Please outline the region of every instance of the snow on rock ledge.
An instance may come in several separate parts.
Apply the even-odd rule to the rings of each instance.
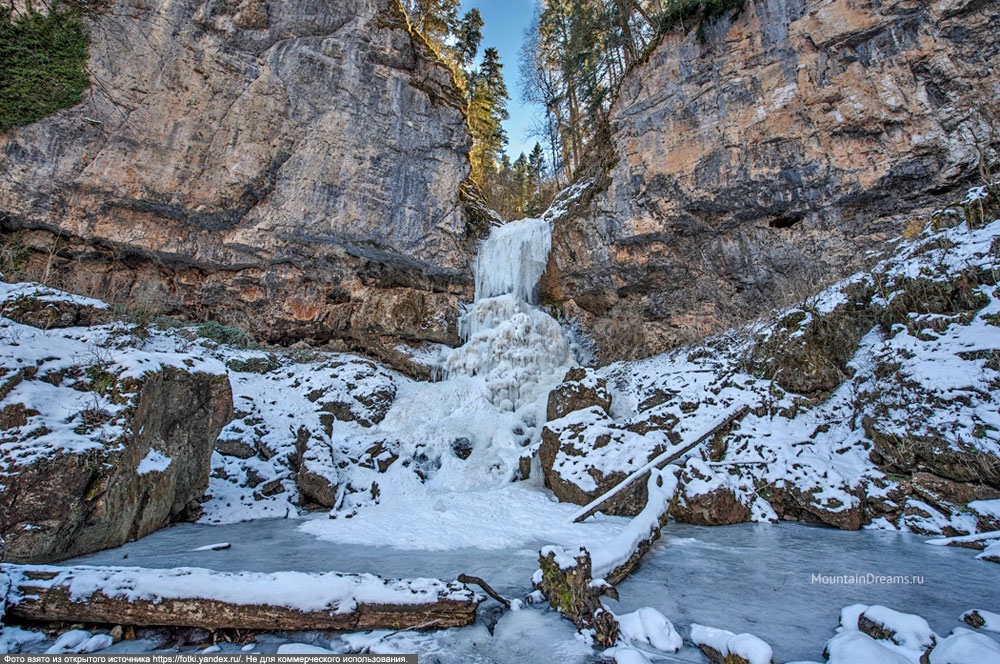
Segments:
[[[790,520],[825,524],[849,530],[867,527],[954,536],[1000,528],[1000,417],[1000,364],[996,363],[1000,339],[1000,220],[983,224],[970,198],[937,212],[931,220],[914,220],[908,236],[892,242],[879,263],[774,316],[656,357],[598,368],[588,380],[606,385],[610,407],[586,402],[546,424],[540,456],[548,485],[560,500],[585,505],[647,460],[732,409],[748,407],[750,413],[675,462],[684,467],[679,500],[671,513],[677,520],[709,525],[748,521]],[[981,556],[1000,560],[1000,550]],[[642,508],[639,500],[625,514]],[[806,384],[801,376],[819,377]]]
[[[230,384],[220,363],[185,353],[141,351],[121,343],[122,330],[115,326],[43,330],[0,317],[0,534],[7,545],[2,558],[9,562],[48,562],[116,546],[150,533],[195,510],[208,485],[212,450],[217,436],[233,414]],[[13,294],[19,299],[27,297],[23,290],[0,283],[0,299]]]

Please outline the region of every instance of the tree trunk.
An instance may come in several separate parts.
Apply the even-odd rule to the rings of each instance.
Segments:
[[[0,569],[12,578],[7,604],[7,618],[31,622],[66,622],[116,625],[196,627],[212,630],[229,629],[303,631],[310,630],[441,629],[474,623],[477,608],[484,598],[460,583],[437,581],[391,581],[370,575],[282,573],[272,574],[226,573],[203,570],[142,570],[135,568],[66,568],[47,566],[4,565]]]

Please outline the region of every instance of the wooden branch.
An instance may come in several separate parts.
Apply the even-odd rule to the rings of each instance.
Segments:
[[[2,565],[0,570],[10,575],[12,582],[8,598],[7,618],[30,622],[73,622],[116,625],[196,627],[212,630],[239,629],[272,631],[409,629],[444,628],[469,625],[475,621],[476,609],[485,598],[460,583],[431,580],[403,581],[386,580],[372,575],[281,573],[270,574],[230,573],[185,568],[173,570]]]
[[[743,406],[729,415],[691,443],[682,443],[680,449],[674,447],[664,452],[631,474],[613,488],[582,508],[574,517],[573,522],[578,523],[593,515],[626,490],[645,480],[653,468],[661,469],[670,463],[678,459],[708,439],[726,429],[743,417],[749,412],[749,406]]]
[[[508,609],[512,608],[511,607],[510,601],[500,595],[488,584],[481,578],[464,574],[460,574],[457,579],[460,583],[477,585],[483,589],[488,595],[505,606]]]

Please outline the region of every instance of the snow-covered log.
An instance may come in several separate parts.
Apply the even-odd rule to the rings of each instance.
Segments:
[[[278,572],[269,574],[244,572],[229,573],[193,568],[159,570],[136,568],[28,566],[3,565],[0,570],[11,578],[6,617],[24,621],[56,621],[124,625],[198,627],[213,630],[227,628],[258,630],[311,630],[438,629],[471,624],[484,597],[460,583],[433,579],[389,580],[368,574]]]
[[[749,406],[743,406],[730,414],[692,441],[670,448],[631,474],[612,489],[585,506],[574,515],[573,522],[579,523],[616,501],[621,500],[647,480],[651,471],[655,469],[662,469],[668,464],[680,458],[698,446],[716,435],[725,431],[749,412]]]
[[[614,616],[603,608],[599,598],[604,595],[618,598],[614,586],[622,581],[638,567],[643,556],[659,538],[677,487],[676,472],[651,469],[647,483],[648,501],[642,512],[632,520],[621,534],[590,552],[585,549],[567,551],[557,545],[542,548],[539,559],[540,565],[532,582],[548,599],[552,607],[570,619],[581,629],[593,629],[596,641],[606,647],[614,645],[619,637],[619,627]]]

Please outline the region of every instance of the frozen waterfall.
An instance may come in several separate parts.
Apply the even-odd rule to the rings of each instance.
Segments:
[[[510,222],[493,230],[490,235],[481,245],[475,263],[475,301],[509,294],[522,301],[533,304],[537,302],[536,292],[538,283],[545,270],[551,246],[551,229],[548,221],[541,219],[524,219]]]
[[[492,404],[503,411],[512,411],[548,392],[575,363],[571,346],[564,330],[557,321],[537,306],[537,287],[546,266],[551,245],[551,228],[545,219],[524,219],[496,228],[481,245],[475,265],[476,294],[474,303],[468,307],[459,320],[459,331],[466,344],[451,353],[444,366],[447,375],[484,375]]]

